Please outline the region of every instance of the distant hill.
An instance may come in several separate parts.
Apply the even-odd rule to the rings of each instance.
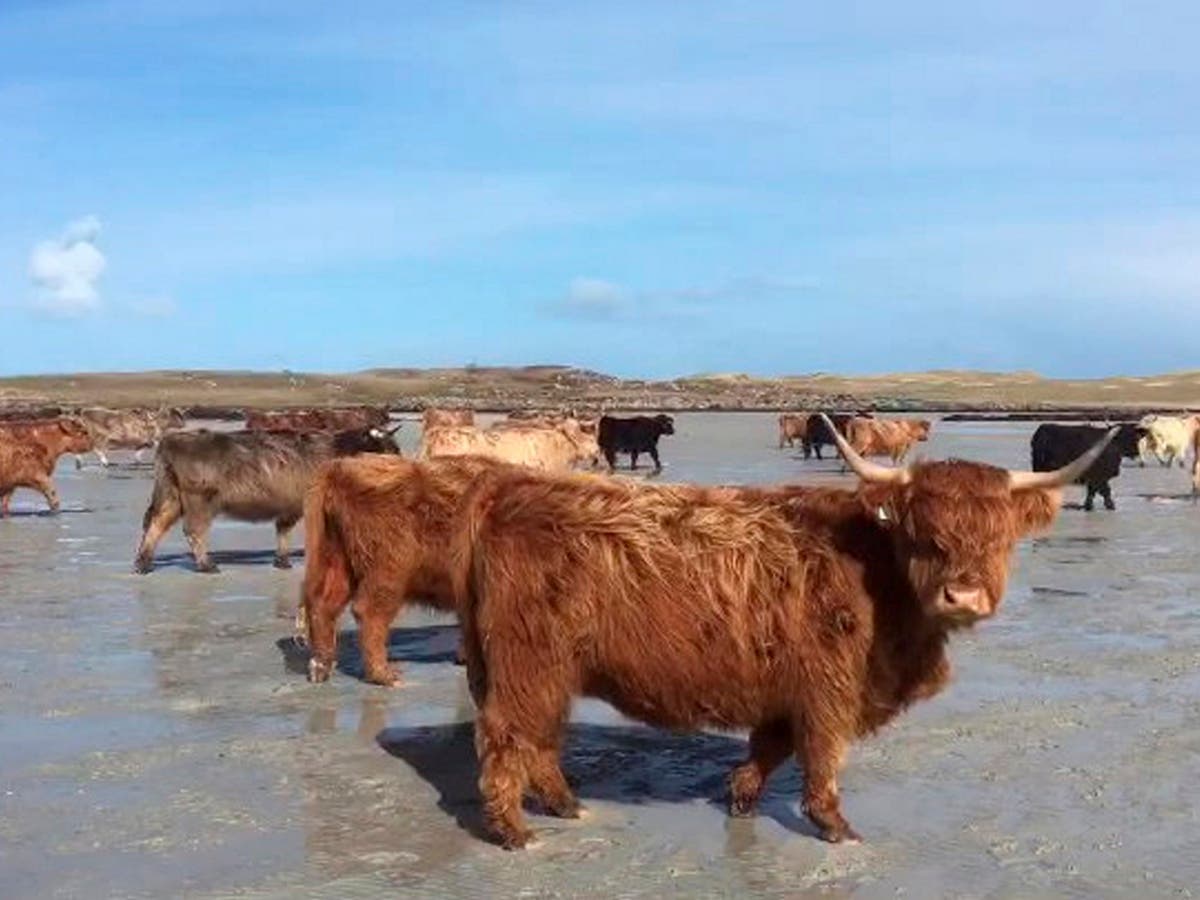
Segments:
[[[446,404],[467,405],[486,410],[550,407],[764,410],[837,406],[873,406],[881,409],[1030,411],[1068,409],[1087,410],[1200,409],[1200,370],[1156,376],[1095,379],[1049,379],[1030,372],[1004,373],[961,371],[937,371],[869,376],[850,376],[819,373],[765,379],[740,373],[709,373],[668,380],[625,379],[563,365],[536,365],[522,367],[406,368],[374,369],[345,374],[195,370],[47,375],[0,378],[0,405],[37,404],[126,406],[167,404],[192,407],[226,408],[368,403],[385,404],[399,410]]]

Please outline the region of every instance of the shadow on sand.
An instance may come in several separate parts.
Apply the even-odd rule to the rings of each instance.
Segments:
[[[746,742],[740,738],[706,733],[676,734],[638,725],[604,725],[573,722],[567,729],[562,759],[563,772],[586,806],[588,799],[628,804],[681,803],[702,799],[724,811],[727,805],[729,772],[745,758]],[[476,781],[478,774],[473,723],[464,722],[447,725],[385,728],[375,738],[384,750],[408,764],[439,793],[438,806],[471,835],[487,840]],[[760,811],[788,830],[816,837],[816,828],[793,812],[791,803],[767,802],[774,796],[796,799],[801,787],[796,767],[788,763],[771,778]]]
[[[275,557],[273,550],[227,550],[225,551],[210,551],[211,560],[219,567],[230,565],[237,566],[272,565]],[[194,562],[190,553],[186,552],[156,554],[154,561],[154,569],[176,568],[190,570],[194,570]],[[304,557],[304,550],[296,549],[289,552],[289,559],[302,561]]]
[[[14,507],[10,509],[7,517],[12,519],[25,518],[53,518],[57,516],[79,514],[94,513],[94,509],[86,507],[68,507],[64,506],[55,513],[47,508],[20,508]]]
[[[455,662],[459,631],[457,625],[432,625],[420,627],[390,629],[388,643],[388,660],[406,663],[431,664]],[[337,670],[344,675],[362,679],[363,667],[357,631],[349,629],[338,632],[337,640]],[[279,639],[276,644],[284,658],[288,672],[307,675],[309,655],[308,649],[291,637]]]

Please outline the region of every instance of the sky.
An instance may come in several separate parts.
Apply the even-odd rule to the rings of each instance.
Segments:
[[[174,368],[346,371],[369,367],[565,363],[628,376],[666,377],[713,371],[784,374],[974,368],[1077,377],[1200,369],[1200,3],[1174,2],[844,2],[476,2],[181,0],[0,0],[0,374]]]

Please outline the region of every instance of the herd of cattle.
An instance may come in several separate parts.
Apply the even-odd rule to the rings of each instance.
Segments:
[[[930,433],[929,421],[815,414],[780,416],[779,446],[801,443],[806,457],[832,445],[858,480],[854,487],[713,487],[645,482],[574,469],[648,454],[660,472],[659,438],[675,433],[671,416],[513,416],[482,429],[468,410],[427,410],[417,459],[401,457],[385,410],[353,409],[248,414],[244,431],[183,430],[178,413],[91,411],[44,420],[0,422],[0,499],[5,513],[14,488],[31,486],[59,508],[51,476],[60,455],[157,446],[154,480],[135,567],[150,572],[158,542],[180,520],[198,571],[214,572],[207,534],[216,515],[276,523],[276,566],[289,566],[289,532],[303,519],[306,564],[296,626],[310,653],[309,680],[326,681],[336,667],[337,620],[348,606],[356,620],[366,681],[392,686],[401,682],[387,655],[388,630],[409,601],[458,615],[469,689],[477,707],[476,737],[485,820],[492,837],[505,848],[523,847],[531,837],[521,807],[529,795],[551,816],[577,817],[580,807],[559,766],[560,747],[573,696],[601,697],[630,718],[672,729],[747,729],[748,757],[730,775],[730,813],[752,815],[770,773],[793,754],[804,772],[804,809],[823,837],[833,842],[858,838],[840,810],[837,780],[849,743],[879,729],[912,703],[937,694],[948,680],[947,636],[997,612],[1017,540],[1053,524],[1065,484],[1080,483],[1112,505],[1108,484],[1124,457],[1180,461],[1200,442],[1198,419],[1157,417],[1105,429],[1042,424],[1031,438],[1032,471],[1012,471],[969,461],[902,462]]]

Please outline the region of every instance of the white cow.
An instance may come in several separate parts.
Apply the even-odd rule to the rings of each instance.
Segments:
[[[1144,417],[1139,424],[1147,430],[1147,434],[1139,442],[1139,451],[1143,457],[1153,455],[1163,466],[1170,466],[1177,461],[1181,467],[1185,467],[1187,454],[1191,450],[1197,431],[1200,427],[1200,417],[1194,416],[1175,417],[1151,414]]]

